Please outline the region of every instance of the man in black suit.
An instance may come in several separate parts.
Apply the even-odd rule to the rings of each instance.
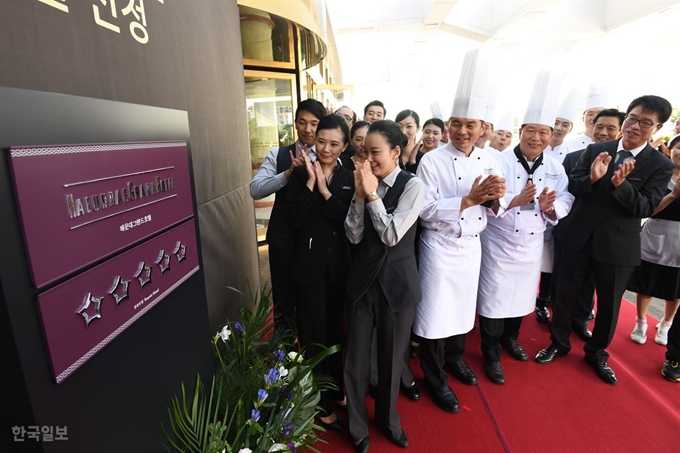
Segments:
[[[316,135],[316,128],[321,118],[326,117],[326,108],[322,103],[314,99],[307,99],[299,103],[296,110],[295,123],[298,139],[293,145],[272,149],[263,160],[250,185],[250,192],[253,199],[259,200],[275,193],[276,195],[269,222],[266,238],[268,244],[272,292],[274,305],[275,323],[277,327],[286,327],[294,331],[295,327],[295,304],[292,283],[292,255],[293,245],[291,239],[292,228],[286,219],[287,186],[294,169],[305,164],[303,153],[307,154],[313,162],[316,158],[313,147]]]
[[[596,115],[592,134],[594,143],[599,143],[619,139],[621,131],[626,114],[615,109],[604,109]],[[587,325],[591,318],[594,302],[595,282],[592,273],[583,292],[579,297],[579,304],[575,311],[571,327],[583,341],[588,341],[592,335]],[[559,264],[564,246],[562,239],[566,232],[566,218],[560,221],[553,229],[552,233],[555,238],[554,266],[553,271],[554,276],[551,287],[551,301],[556,299],[557,278],[559,270]],[[585,149],[569,153],[564,157],[563,164],[566,174],[570,175]]]
[[[590,273],[594,273],[598,302],[598,310],[592,336],[584,347],[586,361],[604,382],[617,384],[615,373],[607,363],[609,355],[605,350],[612,340],[616,327],[622,296],[635,267],[640,263],[640,237],[641,219],[649,217],[664,195],[674,167],[671,161],[648,144],[649,140],[671,116],[671,104],[659,96],[643,96],[634,100],[628,107],[622,131],[623,139],[588,145],[570,175],[569,190],[576,197],[572,210],[565,223],[564,246],[560,265],[551,332],[551,345],[539,352],[534,360],[542,364],[551,363],[558,356],[566,355],[571,347],[569,338],[578,300],[587,283]]]

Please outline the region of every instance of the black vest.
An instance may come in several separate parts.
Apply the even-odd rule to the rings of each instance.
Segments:
[[[287,221],[285,212],[288,192],[288,186],[286,185],[277,191],[268,226],[266,238],[268,245],[281,249],[285,248],[288,243],[292,233],[292,228]],[[290,151],[295,151],[295,144],[279,148],[277,159],[277,166],[276,170],[277,174],[288,170],[292,164],[290,156]]]
[[[417,222],[412,225],[407,232],[395,246],[389,247],[384,244],[373,226],[366,206],[365,209],[364,235],[360,243],[356,245],[354,260],[347,287],[349,302],[354,304],[364,295],[375,280],[379,284],[393,313],[419,303],[422,297],[414,250],[414,245]],[[406,184],[415,175],[403,170],[397,176],[394,186],[388,190],[383,199],[383,203],[388,213],[392,213],[397,206]]]

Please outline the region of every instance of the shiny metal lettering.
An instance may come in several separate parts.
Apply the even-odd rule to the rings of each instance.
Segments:
[[[81,315],[84,319],[87,327],[94,320],[102,317],[101,312],[101,304],[104,296],[97,298],[98,297],[93,297],[91,293],[87,293],[87,294],[81,306],[76,312],[76,313]],[[87,311],[91,303],[96,305],[95,313],[91,315]]]

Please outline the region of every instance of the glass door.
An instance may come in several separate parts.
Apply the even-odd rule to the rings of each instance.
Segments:
[[[262,71],[244,70],[247,116],[253,176],[260,167],[262,161],[270,150],[294,143],[297,139],[294,124],[294,115],[297,104],[295,85],[295,75]],[[258,243],[264,241],[274,199],[274,195],[255,201]]]

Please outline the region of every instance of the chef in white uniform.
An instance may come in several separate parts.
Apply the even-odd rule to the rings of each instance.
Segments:
[[[568,214],[574,199],[568,191],[568,179],[560,162],[544,154],[553,131],[562,75],[545,70],[537,75],[532,94],[520,131],[520,144],[512,150],[502,153],[498,159],[506,178],[507,189],[505,197],[507,208],[500,217],[489,217],[487,228],[481,233],[482,257],[477,303],[477,309],[482,340],[481,347],[485,362],[485,372],[491,381],[502,385],[506,380],[500,362],[501,345],[517,360],[527,360],[527,354],[517,341],[522,318],[533,311],[540,272],[541,255],[543,246],[543,233],[547,224],[556,224],[558,220]]]
[[[494,132],[491,137],[487,149],[498,152],[502,152],[509,148],[513,140],[514,121],[510,112],[505,112],[496,119]]]
[[[575,123],[578,119],[585,100],[585,94],[576,85],[563,100],[557,110],[553,134],[549,145],[543,153],[562,163],[568,152],[568,148],[564,144],[566,138],[573,129]],[[550,313],[547,307],[552,305],[551,295],[552,291],[552,275],[554,263],[554,239],[552,233],[552,225],[548,224],[544,233],[544,244],[541,265],[540,285],[535,308],[536,318],[539,322],[546,323],[550,320]]]
[[[488,63],[485,56],[477,49],[466,54],[449,123],[450,143],[426,154],[422,159],[417,174],[425,186],[425,197],[420,219],[423,228],[420,240],[419,261],[419,274],[423,297],[417,308],[413,326],[414,333],[420,337],[421,353],[421,366],[424,372],[426,384],[435,403],[448,412],[458,412],[461,406],[451,388],[447,385],[448,377],[444,370],[444,348],[441,340],[453,341],[464,348],[464,335],[473,328],[481,257],[480,233],[486,226],[487,213],[502,213],[504,203],[505,185],[496,160],[489,152],[474,146],[483,131]],[[473,372],[460,360],[458,365],[465,368],[477,382]]]
[[[566,153],[585,149],[587,145],[593,142],[593,138],[594,117],[602,110],[609,107],[609,97],[608,84],[601,82],[595,81],[590,84],[585,103],[585,109],[583,113],[582,119],[585,126],[585,132],[575,136],[565,141],[564,146]]]

